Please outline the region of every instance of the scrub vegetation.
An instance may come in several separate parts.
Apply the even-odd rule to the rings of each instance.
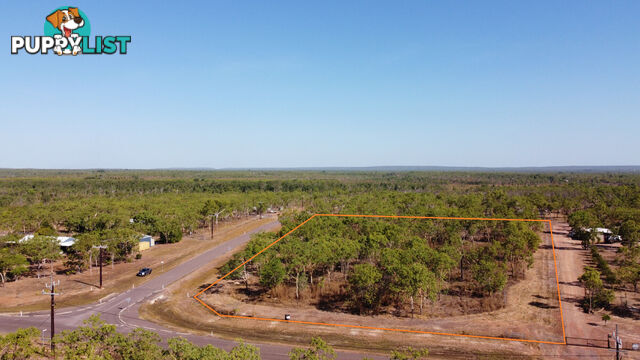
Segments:
[[[260,349],[255,346],[241,342],[228,351],[210,345],[198,346],[183,338],[177,337],[168,339],[166,347],[161,347],[161,337],[153,331],[138,328],[127,334],[117,333],[115,325],[105,323],[97,314],[84,321],[84,325],[72,331],[67,330],[56,335],[53,340],[55,347],[55,358],[70,359],[125,359],[134,360],[138,359],[179,360],[261,360]],[[48,359],[54,357],[49,342],[43,343],[38,329],[31,327],[0,336],[0,359]],[[333,348],[320,338],[313,338],[308,348],[293,348],[288,355],[291,360],[316,359],[335,360],[337,356]],[[427,349],[410,349],[394,350],[390,355],[389,359],[424,359],[428,354]]]
[[[131,261],[137,251],[136,241],[140,234],[151,234],[161,242],[179,242],[182,236],[201,228],[214,230],[217,222],[278,211],[285,232],[315,213],[370,214],[513,218],[541,219],[551,216],[566,216],[575,233],[588,249],[602,240],[588,228],[605,227],[621,237],[623,245],[614,259],[600,259],[594,250],[595,268],[584,278],[600,277],[605,288],[636,291],[640,276],[638,243],[640,232],[640,175],[629,173],[510,173],[492,172],[276,171],[126,171],[0,170],[0,279],[3,283],[27,276],[37,276],[46,265],[62,257],[68,272],[85,271],[98,255],[94,245],[107,245],[107,262]],[[339,297],[339,307],[355,312],[374,313],[388,309],[402,299],[412,303],[407,311],[412,313],[441,294],[454,291],[471,296],[491,296],[521,277],[539,243],[536,224],[494,222],[378,220],[316,218],[287,240],[235,275],[252,274],[266,293],[285,286],[294,297],[299,297],[303,288],[320,287]],[[251,255],[272,239],[269,235],[257,235],[246,249],[231,260],[226,269]],[[50,237],[57,236],[75,236],[78,241],[62,256]],[[18,242],[26,234],[36,234],[32,241]],[[595,289],[592,298],[607,293]]]
[[[364,314],[393,313],[422,314],[425,305],[438,299],[441,293],[457,294],[460,298],[490,296],[503,290],[509,281],[513,282],[524,277],[525,269],[533,263],[533,254],[538,248],[540,239],[535,230],[541,227],[539,223],[499,221],[481,221],[316,217],[246,265],[231,274],[229,278],[244,280],[246,290],[250,290],[250,278],[258,279],[260,289],[253,297],[273,295],[279,299],[288,296],[297,300],[303,296],[322,309],[349,311]],[[281,216],[283,227],[279,234],[267,233],[255,236],[244,250],[236,255],[221,270],[221,274],[231,271],[303,220],[302,214]]]

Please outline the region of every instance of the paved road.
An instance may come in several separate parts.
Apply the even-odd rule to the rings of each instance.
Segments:
[[[144,283],[140,286],[123,293],[111,296],[100,303],[85,306],[60,309],[56,314],[56,332],[63,330],[73,329],[81,325],[83,321],[93,314],[100,314],[102,319],[109,323],[116,325],[119,331],[127,332],[137,327],[144,328],[158,332],[163,339],[179,336],[185,337],[194,343],[200,345],[208,344],[228,350],[232,348],[236,342],[212,336],[202,336],[174,331],[161,325],[148,321],[139,318],[138,309],[144,301],[162,291],[164,287],[182,278],[215,259],[224,256],[248,242],[252,233],[271,230],[279,225],[278,221],[274,220],[240,236],[236,237],[201,254]],[[21,316],[0,314],[0,331],[7,332],[14,331],[18,328],[31,326],[49,330],[50,319],[49,312],[34,312]],[[253,344],[260,348],[263,359],[285,359],[292,346],[265,344]],[[364,355],[351,352],[339,352],[338,359],[361,359]]]

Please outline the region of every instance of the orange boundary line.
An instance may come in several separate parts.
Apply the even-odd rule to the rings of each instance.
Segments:
[[[235,268],[193,296],[193,298],[220,317],[227,318],[234,318],[267,321],[273,321],[289,323],[355,328],[373,330],[379,330],[400,332],[437,335],[487,339],[534,343],[540,343],[558,345],[566,345],[566,336],[562,308],[557,265],[551,220],[529,219],[478,218],[470,217],[446,217],[422,216],[369,215],[342,214],[314,214],[306,220],[298,225]],[[291,320],[230,315],[224,315],[219,313],[199,298],[199,296],[222,280],[289,235],[315,217],[351,217],[384,218],[419,219],[464,220],[510,221],[529,222],[548,222],[554,262],[556,282],[562,330],[563,341],[559,342],[538,340],[520,339],[487,336],[424,331],[405,329],[399,329],[354,325]]]

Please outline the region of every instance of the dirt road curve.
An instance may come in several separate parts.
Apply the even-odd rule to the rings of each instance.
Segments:
[[[245,234],[232,239],[212,249],[190,259],[168,271],[144,283],[140,286],[112,297],[100,303],[89,306],[66,308],[60,309],[56,315],[56,331],[72,329],[82,325],[83,320],[94,314],[100,314],[103,320],[116,325],[119,331],[127,332],[137,327],[144,328],[158,332],[164,340],[173,337],[182,336],[199,345],[209,344],[228,350],[233,347],[236,342],[211,336],[201,336],[178,332],[154,323],[140,319],[138,315],[138,308],[145,300],[163,290],[165,286],[184,277],[215,258],[222,257],[248,242],[251,234],[276,228],[279,224],[277,220],[274,221],[256,228]],[[15,331],[17,328],[33,326],[39,329],[48,329],[50,320],[48,312],[35,312],[21,316],[2,314],[0,318],[0,331],[5,332]],[[261,353],[264,359],[285,359],[292,346],[263,344],[255,344],[261,349]],[[364,355],[348,352],[340,352],[339,359],[361,359]]]

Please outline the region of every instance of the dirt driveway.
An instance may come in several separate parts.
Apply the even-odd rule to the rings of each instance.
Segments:
[[[617,323],[619,327],[619,332],[623,340],[623,345],[634,343],[640,343],[640,324],[636,321],[611,315],[611,320],[605,325],[601,319],[602,313],[586,314],[579,305],[579,301],[584,297],[584,289],[577,279],[581,276],[585,265],[592,265],[590,253],[582,248],[580,241],[574,240],[567,236],[570,228],[566,222],[552,221],[558,268],[558,275],[563,305],[563,317],[568,346],[543,346],[543,353],[567,356],[567,358],[582,358],[595,355],[608,356],[614,357],[612,350],[593,347],[576,346],[588,343],[600,346],[607,346],[607,334],[611,334]],[[640,352],[630,352],[625,354],[625,358],[630,359],[640,358]]]

